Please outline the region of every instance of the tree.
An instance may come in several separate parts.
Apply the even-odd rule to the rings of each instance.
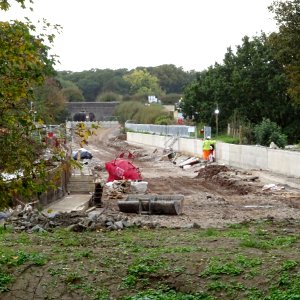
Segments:
[[[5,0],[0,0],[0,10],[4,10],[6,11],[10,8],[10,4],[9,2],[11,1]],[[17,2],[21,5],[22,8],[25,8],[26,7],[25,2],[26,4],[26,0],[14,0]],[[32,3],[32,0],[29,2]]]
[[[268,9],[275,14],[275,19],[279,27],[279,33],[273,33],[270,37],[270,42],[276,50],[277,59],[281,62],[287,75],[289,82],[288,92],[290,96],[296,104],[300,105],[300,0],[290,0],[286,1],[274,1]]]
[[[36,116],[36,120],[41,120],[47,124],[55,124],[59,122],[61,114],[63,114],[66,108],[66,100],[64,96],[63,91],[58,81],[53,78],[47,78],[42,86],[38,87],[34,90],[34,95],[36,100],[33,103],[32,109],[34,109]]]
[[[291,132],[294,134],[289,134],[290,140],[294,139],[296,142],[300,137],[300,130],[298,124],[300,110],[295,106],[287,95],[288,82],[282,64],[278,62],[274,48],[270,46],[269,39],[263,32],[261,36],[250,38],[246,36],[242,39],[242,44],[238,46],[235,53],[229,48],[224,58],[223,64],[217,64],[198,74],[197,79],[185,89],[182,106],[184,114],[190,118],[198,114],[202,123],[208,124],[214,124],[214,110],[218,106],[220,110],[219,125],[221,129],[226,128],[227,124],[232,118],[234,114],[239,116],[241,120],[246,123],[259,124],[264,118],[268,118],[282,127],[285,133]],[[293,124],[293,130],[289,127]]]
[[[0,22],[0,139],[0,206],[4,206],[8,204],[11,199],[18,195],[22,197],[29,197],[46,187],[40,182],[45,174],[45,169],[42,160],[39,161],[41,152],[43,148],[39,140],[35,139],[36,128],[32,114],[30,102],[34,101],[33,88],[43,84],[45,78],[54,72],[53,66],[55,62],[55,58],[48,55],[49,47],[45,45],[45,38],[53,42],[53,35],[42,34],[38,35],[34,35],[35,28],[30,22],[26,23],[17,21]],[[0,1],[0,8],[6,10],[10,7],[8,1]],[[12,174],[8,182],[5,174]],[[23,5],[26,1],[17,1]]]
[[[96,101],[99,102],[120,102],[122,100],[122,96],[113,92],[105,92],[101,94],[97,96],[97,97]]]
[[[191,82],[191,76],[192,73],[185,72],[180,66],[179,68],[172,64],[167,64],[159,66],[146,68],[148,72],[152,75],[158,78],[158,82],[162,90],[168,94],[169,93],[182,93],[186,85]],[[192,78],[193,79],[195,79],[195,76]]]
[[[153,95],[159,96],[163,93],[158,83],[158,79],[147,71],[145,70],[138,70],[136,69],[131,73],[124,76],[124,80],[130,84],[130,94]]]
[[[84,102],[84,98],[82,92],[78,87],[74,85],[74,87],[69,87],[62,89],[62,92],[66,100],[66,101],[71,102]]]
[[[128,102],[123,102],[118,105],[116,109],[116,116],[117,116],[120,123],[123,124],[127,121],[130,120],[136,121],[135,118],[135,116],[139,110],[143,109],[144,105],[138,102],[134,101],[126,101]]]

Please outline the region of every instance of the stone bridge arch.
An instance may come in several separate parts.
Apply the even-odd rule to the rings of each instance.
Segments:
[[[114,114],[116,106],[120,103],[118,102],[71,102],[67,103],[67,109],[70,114],[71,119],[74,120],[75,113],[76,114],[84,113],[88,116],[92,116],[93,115],[95,119],[92,121],[106,121],[111,120],[114,118],[115,114]]]

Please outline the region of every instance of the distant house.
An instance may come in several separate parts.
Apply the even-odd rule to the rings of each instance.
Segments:
[[[149,96],[148,97],[148,103],[151,103],[149,104],[154,103],[159,103],[160,105],[161,101],[156,97],[157,96],[151,95]]]

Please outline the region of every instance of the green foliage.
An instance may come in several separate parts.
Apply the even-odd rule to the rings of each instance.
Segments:
[[[132,91],[130,82],[124,80],[125,76],[132,74],[134,71],[138,71],[138,74],[148,74],[144,83],[140,82],[139,84],[148,87],[154,87],[150,92],[159,92],[159,95],[165,104],[172,104],[175,100],[178,101],[177,95],[181,95],[184,87],[194,79],[196,73],[192,71],[188,72],[183,71],[182,68],[177,68],[173,65],[162,65],[162,66],[143,68],[137,68],[132,71],[125,69],[119,69],[115,70],[107,69],[102,70],[98,69],[93,69],[86,71],[80,72],[62,71],[58,72],[57,76],[63,88],[79,88],[83,95],[85,100],[89,102],[98,101],[102,94],[109,93],[113,93],[117,95],[122,95],[123,100],[138,100],[135,98],[146,100],[148,95],[149,89],[141,89],[134,98],[132,92],[136,93],[137,91]],[[169,95],[165,95],[166,91]],[[153,78],[155,79],[153,83]]]
[[[129,120],[134,120],[134,117],[137,112],[142,109],[143,109],[144,105],[141,103],[134,101],[127,101],[118,105],[115,113],[118,118],[119,122],[122,124]]]
[[[88,144],[88,138],[93,135],[96,135],[96,130],[100,127],[96,124],[92,124],[90,128],[88,128],[84,122],[78,122],[80,123],[76,124],[75,133],[80,139],[79,143],[81,147],[83,147]]]
[[[264,146],[269,146],[271,142],[273,142],[278,146],[282,148],[287,144],[287,136],[285,135],[281,132],[281,128],[274,122],[273,122],[268,119],[263,119],[263,121],[259,124],[254,127],[254,132],[256,143],[257,143]]]
[[[62,89],[62,92],[66,100],[66,101],[71,102],[83,102],[84,100],[84,98],[81,90],[76,86],[72,87],[67,87]]]
[[[214,300],[214,297],[207,295],[209,294],[203,293],[196,293],[190,294],[179,292],[177,292],[173,290],[165,290],[167,291],[160,289],[155,290],[153,289],[149,289],[149,290],[142,292],[139,293],[133,296],[127,296],[121,299],[124,300]]]
[[[174,119],[170,116],[166,115],[161,115],[159,116],[155,119],[154,124],[161,125],[170,125],[174,123]]]
[[[105,92],[97,96],[96,101],[99,102],[120,102],[122,100],[122,96],[113,92]]]
[[[226,135],[218,135],[217,140],[225,143],[235,144],[239,144],[240,140],[239,142],[239,138]]]
[[[0,269],[0,293],[4,292],[8,290],[7,285],[8,284],[13,280],[13,277],[7,273],[3,272]]]
[[[192,81],[196,76],[195,71],[185,72],[182,67],[177,67],[171,64],[165,64],[160,66],[146,68],[147,71],[152,75],[158,78],[159,84],[162,90],[168,94],[174,93],[179,94],[183,91],[185,86]],[[178,101],[180,97],[176,100]]]
[[[52,78],[46,78],[43,85],[34,89],[34,94],[35,100],[34,104],[31,108],[35,114],[35,120],[42,120],[41,122],[48,124],[58,124],[60,114],[65,111],[66,107],[66,100],[64,95],[61,89],[59,82]]]
[[[132,72],[133,73],[127,74],[123,77],[125,81],[129,83],[130,87],[130,92],[131,94],[150,95],[154,95],[159,96],[163,94],[161,89],[159,85],[157,77],[156,77],[152,75],[146,70],[137,70],[137,69]]]
[[[0,22],[0,75],[0,146],[1,150],[0,161],[0,207],[10,205],[12,200],[18,198],[24,200],[28,199],[47,188],[47,181],[44,161],[40,159],[43,150],[43,146],[40,140],[36,138],[37,134],[36,116],[34,108],[31,103],[35,102],[35,93],[38,89],[38,87],[43,85],[46,78],[54,73],[55,56],[50,56],[48,52],[53,41],[54,35],[45,31],[50,28],[50,24],[44,22],[44,31],[37,33],[34,25],[28,19],[27,23],[16,21],[4,22]],[[50,102],[57,99],[57,94],[49,101],[41,96],[40,100],[44,109],[47,105],[50,110],[51,108]],[[1,8],[6,10],[10,7],[8,1],[0,1]],[[24,7],[26,1],[17,1]],[[59,26],[55,25],[53,28],[59,30]],[[7,180],[5,174],[10,174]],[[54,108],[57,109],[57,102]]]
[[[233,275],[235,276],[240,274],[244,271],[243,270],[239,265],[234,263],[235,262],[225,262],[220,260],[219,258],[213,257],[210,261],[207,267],[200,275],[202,277],[225,274],[228,275]]]
[[[10,6],[10,1],[6,0],[1,0],[0,3],[0,10],[5,10],[5,11],[9,10],[9,9],[11,5]],[[26,5],[26,0],[14,0],[18,3],[19,3],[22,8],[25,8],[26,7],[25,3]],[[32,3],[32,0],[29,0],[30,3]]]
[[[42,234],[34,234],[3,232],[0,236],[0,292],[6,291],[5,297],[9,298],[19,285],[19,281],[14,282],[14,278],[18,278],[22,273],[22,282],[46,272],[46,280],[42,282],[40,288],[49,299],[56,298],[60,295],[68,296],[72,295],[76,298],[101,299],[212,299],[240,299],[259,300],[296,299],[299,295],[300,279],[299,250],[299,221],[292,222],[250,222],[232,225],[227,228],[213,228],[192,230],[163,228],[150,230],[136,228],[110,232],[106,231],[77,233],[64,229],[58,229]],[[266,244],[266,248],[250,248],[241,246],[240,242],[249,238]],[[292,230],[292,234],[286,231],[287,226]],[[21,287],[20,292],[27,293]]]
[[[171,94],[166,94],[160,97],[160,101],[161,100],[163,105],[173,105],[171,104],[176,105],[174,104],[178,103],[179,99],[181,99],[183,95],[181,94],[173,93],[169,93]]]
[[[120,103],[117,108],[115,112],[118,118],[119,122],[123,124],[127,121],[131,121],[135,123],[146,124],[154,124],[156,120],[160,120],[165,123],[169,118],[168,112],[164,111],[163,106],[154,104],[152,105],[145,105],[139,102],[133,101],[128,101]]]
[[[155,104],[150,104],[152,105],[145,105],[142,107],[140,109],[134,116],[133,119],[136,123],[147,124],[155,124],[156,120],[160,118],[169,118],[169,116],[168,112],[164,111],[164,110],[163,106]]]
[[[261,36],[250,38],[246,36],[242,39],[242,44],[238,46],[235,54],[229,47],[222,64],[216,64],[210,67],[206,70],[197,74],[197,79],[185,88],[182,105],[183,114],[187,118],[192,118],[199,114],[199,120],[206,125],[215,126],[215,116],[214,111],[218,104],[220,110],[219,119],[219,126],[220,132],[227,127],[227,123],[232,120],[234,113],[238,115],[243,127],[246,124],[259,124],[265,117],[277,123],[283,129],[285,133],[289,133],[290,140],[298,141],[300,137],[300,128],[295,121],[300,119],[300,109],[295,106],[288,96],[287,98],[288,80],[282,64],[278,62],[276,49],[269,43],[269,37],[262,33]],[[246,135],[247,140],[241,142],[252,143],[252,136],[250,131]]]
[[[299,57],[300,49],[300,37],[299,33],[300,23],[299,13],[300,9],[300,4],[299,0],[290,0],[286,1],[273,1],[272,5],[268,9],[275,14],[275,19],[279,27],[279,32],[273,33],[270,37],[270,43],[276,51],[276,56],[280,63],[283,65],[289,81],[289,85],[288,92],[290,96],[297,105],[300,105],[300,55]]]

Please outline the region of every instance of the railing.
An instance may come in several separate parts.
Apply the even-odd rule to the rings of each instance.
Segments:
[[[95,122],[89,121],[84,122],[80,121],[67,121],[66,124],[66,128],[72,129],[70,128],[75,128],[77,124],[82,123],[84,123],[87,128],[93,127],[92,126],[92,125],[96,125],[101,127],[103,128],[107,128],[118,125],[119,124],[118,121],[93,121]]]
[[[175,125],[161,125],[145,124],[141,124],[125,123],[125,128],[127,129],[135,132],[148,133],[160,135],[172,136],[183,137],[190,137],[190,133],[192,132],[196,132],[196,130],[195,126]]]

